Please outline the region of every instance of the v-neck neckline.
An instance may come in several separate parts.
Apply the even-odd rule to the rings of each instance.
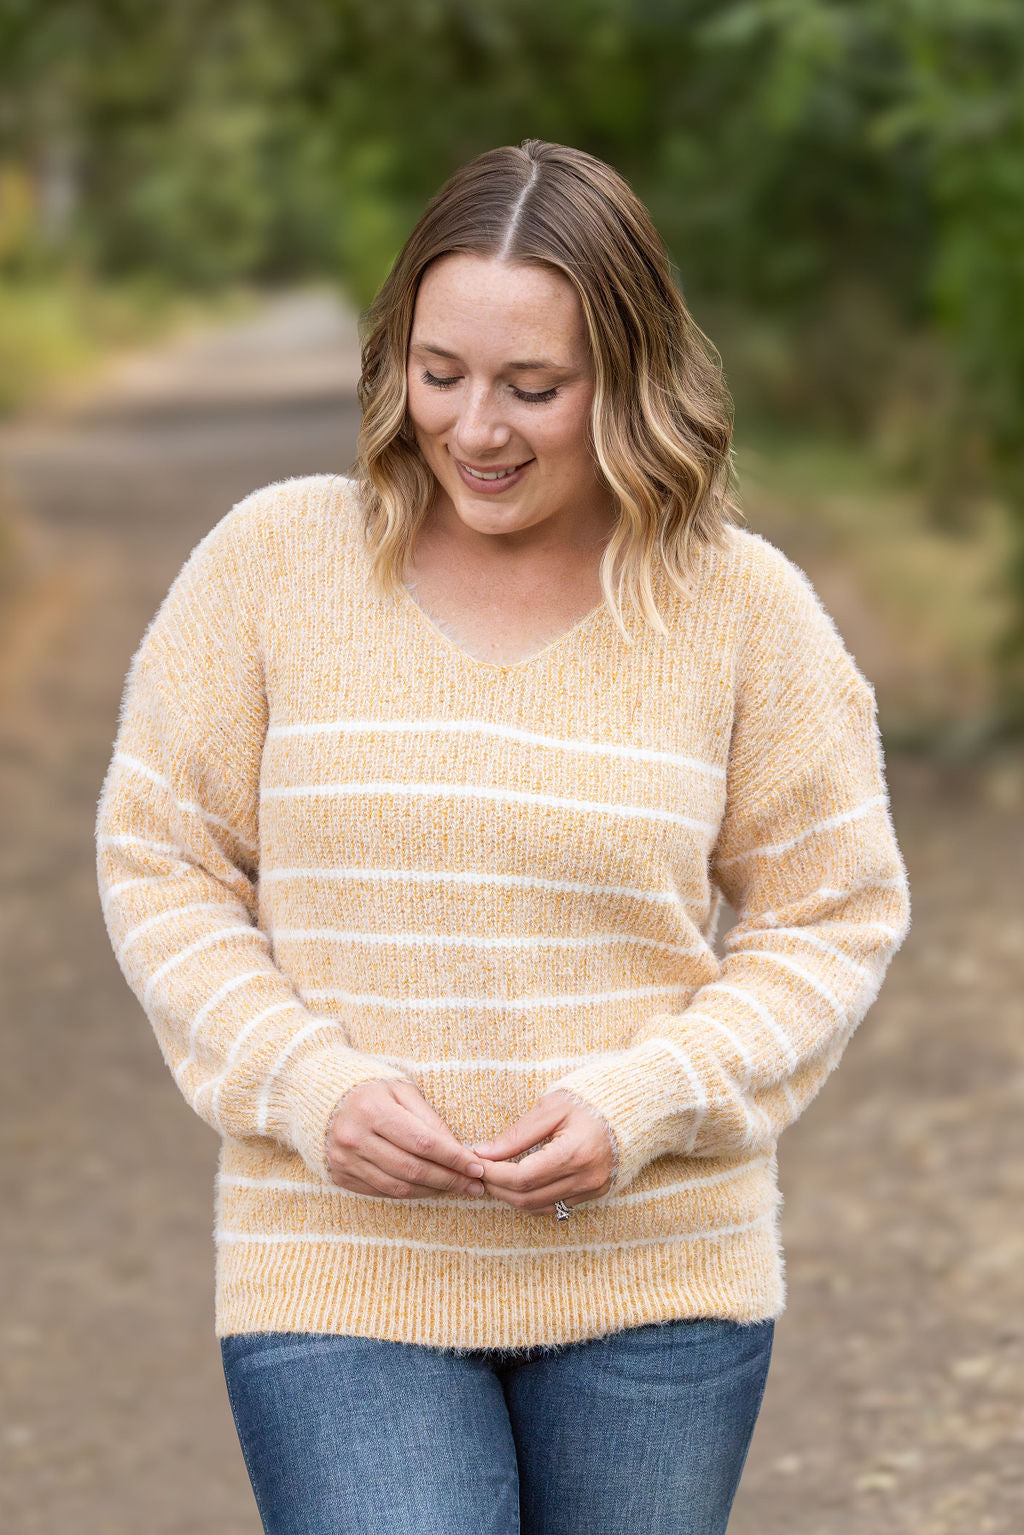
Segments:
[[[414,597],[404,581],[398,580],[398,607],[407,609],[436,645],[466,668],[471,675],[511,676],[522,673],[551,659],[556,653],[569,648],[592,630],[599,630],[603,620],[615,627],[615,620],[604,598],[572,625],[531,655],[514,662],[493,662],[473,655],[444,631],[438,622]],[[369,584],[373,582],[372,562],[366,545],[358,488],[352,502],[355,513],[349,525],[349,534],[355,541],[365,580]],[[633,634],[635,625],[625,612],[621,617],[627,629]]]
[[[413,595],[404,582],[399,582],[400,594],[404,605],[413,610],[434,638],[466,665],[475,669],[500,673],[511,673],[524,670],[550,656],[552,652],[569,643],[598,620],[601,614],[609,612],[604,599],[575,623],[548,642],[533,654],[513,662],[493,662],[473,655],[451,637]]]

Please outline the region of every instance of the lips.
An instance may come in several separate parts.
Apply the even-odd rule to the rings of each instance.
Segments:
[[[457,460],[460,467],[473,477],[486,481],[495,481],[509,476],[525,466],[528,461],[524,461],[520,464],[484,470],[474,468]]]
[[[535,461],[531,459],[516,465],[473,468],[456,459],[454,461],[460,478],[464,484],[478,494],[487,495],[498,495],[519,484],[530,465]]]

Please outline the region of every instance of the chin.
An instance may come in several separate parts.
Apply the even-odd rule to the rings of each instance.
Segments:
[[[507,524],[510,518],[514,519],[516,525],[526,526],[527,522],[522,522],[522,516],[510,502],[503,506],[482,505],[471,500],[460,500],[455,502],[456,514],[465,525],[481,531],[489,531],[501,522],[502,531],[511,531]]]

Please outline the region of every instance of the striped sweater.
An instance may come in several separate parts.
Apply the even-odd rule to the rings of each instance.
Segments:
[[[98,884],[110,943],[185,1100],[221,1137],[215,1192],[215,1332],[324,1331],[459,1348],[552,1346],[654,1321],[701,1315],[752,1321],[778,1315],[786,1304],[776,1140],[817,1094],[872,1001],[909,925],[909,885],[890,816],[874,697],[805,574],[761,535],[732,527],[724,550],[702,549],[688,599],[658,571],[654,588],[668,637],[627,613],[628,646],[604,604],[534,656],[513,665],[487,663],[462,652],[404,590],[396,602],[373,586],[355,482],[317,474],[268,485],[237,503],[192,550],[132,657],[96,818]],[[488,1195],[398,1199],[353,1193],[332,1182],[324,1135],[341,1096],[377,1077],[412,1081],[464,1146],[491,1139],[560,1085],[607,1125],[616,1158],[611,1187],[560,1223]],[[713,951],[723,896],[740,919]]]

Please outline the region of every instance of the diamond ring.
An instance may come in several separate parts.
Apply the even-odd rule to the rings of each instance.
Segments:
[[[568,1219],[571,1213],[570,1208],[561,1200],[555,1201],[555,1209],[557,1213],[557,1217],[558,1221],[562,1221]]]

